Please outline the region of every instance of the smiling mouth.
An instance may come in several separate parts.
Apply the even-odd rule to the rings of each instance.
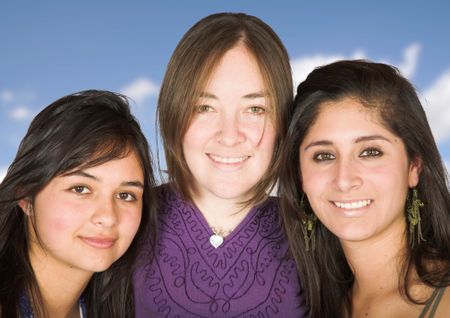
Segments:
[[[251,157],[249,156],[230,157],[224,157],[216,155],[211,154],[207,154],[207,156],[215,162],[225,164],[236,164],[241,163],[245,161]]]
[[[346,202],[332,201],[333,204],[337,207],[342,209],[349,210],[359,209],[370,205],[370,204],[374,201],[369,199],[367,200],[363,200],[350,202]]]

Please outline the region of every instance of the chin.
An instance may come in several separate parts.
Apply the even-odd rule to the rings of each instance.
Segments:
[[[356,229],[343,231],[341,228],[340,230],[333,232],[341,241],[345,241],[354,242],[363,241],[370,238],[372,236],[371,233],[369,233],[365,231],[361,231],[361,229]]]
[[[85,266],[83,268],[87,271],[95,273],[105,271],[110,268],[113,263],[114,262],[110,260],[106,260],[102,261],[100,260],[96,262],[92,262],[89,264],[85,264]]]
[[[214,192],[215,196],[216,196],[222,199],[229,200],[237,199],[240,200],[245,200],[245,199],[247,196],[248,190],[242,191],[229,191],[232,190],[236,190],[234,189],[228,189],[228,191],[216,191]]]

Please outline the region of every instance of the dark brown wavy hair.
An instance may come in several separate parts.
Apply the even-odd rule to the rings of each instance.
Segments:
[[[425,113],[414,88],[394,67],[384,64],[365,61],[340,61],[315,69],[298,87],[294,103],[295,108],[282,151],[282,168],[279,191],[282,207],[281,212],[290,243],[290,249],[297,262],[301,280],[306,288],[311,317],[340,317],[351,316],[352,305],[349,293],[354,281],[354,276],[347,262],[338,238],[319,222],[316,227],[316,245],[314,251],[306,251],[300,223],[310,211],[306,211],[299,206],[302,190],[299,156],[299,147],[319,114],[321,106],[327,102],[335,102],[350,97],[358,100],[364,106],[378,113],[385,126],[401,139],[405,145],[409,159],[420,158],[422,162],[422,167],[417,188],[421,199],[425,204],[421,211],[422,231],[425,241],[412,247],[408,245],[399,282],[399,290],[406,300],[417,303],[410,294],[410,274],[416,271],[421,281],[430,286],[448,286],[450,282],[450,203],[448,176],[429,126]],[[410,234],[405,229],[405,235]]]

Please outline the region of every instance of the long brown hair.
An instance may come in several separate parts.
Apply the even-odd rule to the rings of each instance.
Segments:
[[[240,13],[219,13],[205,17],[189,29],[178,44],[169,62],[160,92],[158,104],[158,117],[165,153],[169,182],[189,200],[191,199],[192,176],[184,157],[181,144],[194,112],[194,106],[209,78],[225,53],[232,48],[239,44],[244,45],[255,58],[258,64],[274,110],[273,120],[278,133],[277,142],[272,160],[271,167],[257,184],[250,190],[252,197],[247,203],[261,202],[266,196],[276,177],[279,158],[276,154],[279,145],[285,134],[293,95],[291,71],[287,52],[279,38],[269,26],[256,17]]]
[[[405,145],[409,159],[421,158],[422,167],[417,188],[420,198],[425,204],[421,211],[421,226],[425,241],[412,247],[408,245],[399,282],[399,290],[406,300],[418,303],[410,294],[410,275],[415,269],[421,281],[430,286],[448,286],[450,282],[450,199],[447,173],[440,156],[423,108],[413,86],[395,68],[385,64],[362,61],[340,61],[316,69],[298,87],[294,103],[295,109],[282,152],[283,158],[283,169],[280,179],[281,212],[289,239],[291,252],[295,257],[302,281],[307,291],[306,295],[311,308],[310,317],[341,317],[352,313],[352,305],[349,293],[354,281],[354,276],[347,262],[338,238],[319,222],[316,227],[315,251],[306,251],[301,227],[301,223],[312,210],[300,207],[299,201],[303,192],[299,158],[299,147],[319,114],[321,107],[330,101],[338,101],[346,97],[356,98],[364,106],[378,113],[385,126],[401,139]],[[410,234],[405,229],[405,235]]]
[[[86,304],[88,317],[134,317],[134,304],[131,283],[132,268],[137,250],[137,242],[146,234],[150,240],[155,232],[156,217],[154,191],[155,182],[153,177],[152,162],[148,144],[137,122],[131,113],[125,96],[106,91],[84,91],[61,98],[48,106],[35,117],[21,143],[16,156],[0,186],[0,316],[6,318],[19,317],[20,298],[25,295],[29,299],[36,317],[47,317],[39,287],[29,257],[28,218],[18,205],[18,201],[25,199],[32,203],[37,194],[55,177],[75,168],[96,166],[111,160],[125,157],[130,151],[134,151],[140,161],[144,177],[143,211],[140,225],[136,236],[129,249],[106,271],[94,274],[83,294]]]

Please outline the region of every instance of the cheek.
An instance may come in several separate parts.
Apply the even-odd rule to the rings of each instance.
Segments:
[[[266,128],[264,131],[263,135],[262,140],[261,139],[263,145],[272,151],[273,151],[276,142],[277,136],[277,132],[274,126],[270,123]]]
[[[315,196],[316,192],[323,190],[321,188],[328,184],[328,180],[329,176],[325,173],[319,170],[314,168],[310,163],[300,159],[300,169],[301,173],[300,182],[302,185],[303,190],[311,196]]]
[[[44,198],[35,204],[35,221],[40,234],[40,235],[44,235],[45,233],[62,232],[66,231],[71,228],[75,228],[82,218],[83,216],[75,206],[63,200],[57,200],[59,199],[54,197],[52,198]]]
[[[197,143],[203,139],[205,139],[215,131],[215,127],[219,127],[214,122],[213,118],[209,118],[208,121],[205,115],[205,118],[194,118],[189,125],[187,129],[183,138],[183,144],[193,144]]]
[[[192,123],[184,135],[182,142],[182,146],[183,152],[186,157],[189,157],[191,153],[194,153],[197,149],[202,149],[208,139],[208,129],[197,123]]]
[[[52,249],[58,249],[59,243],[71,238],[72,236],[76,235],[76,232],[79,227],[79,220],[64,213],[54,214],[46,214],[42,213],[41,215],[37,215],[35,220],[36,226],[37,234],[42,241],[45,246]]]
[[[127,240],[131,242],[135,235],[138,230],[141,221],[142,215],[141,210],[142,212],[142,208],[139,208],[141,209],[130,211],[126,211],[122,214],[121,221],[120,232],[121,230],[121,236]]]
[[[275,146],[276,142],[277,134],[275,130],[272,125],[266,128],[263,136],[258,136],[259,139],[257,140],[248,139],[250,147],[255,151],[256,158],[259,158],[261,166],[257,169],[262,169],[263,174],[268,168],[274,156]]]
[[[391,196],[394,196],[393,193],[399,193],[406,192],[408,188],[408,184],[409,180],[408,171],[409,171],[406,165],[397,164],[399,165],[385,165],[377,167],[371,168],[366,175],[371,177],[370,179],[374,185],[378,185],[378,187],[386,192],[391,193]]]

